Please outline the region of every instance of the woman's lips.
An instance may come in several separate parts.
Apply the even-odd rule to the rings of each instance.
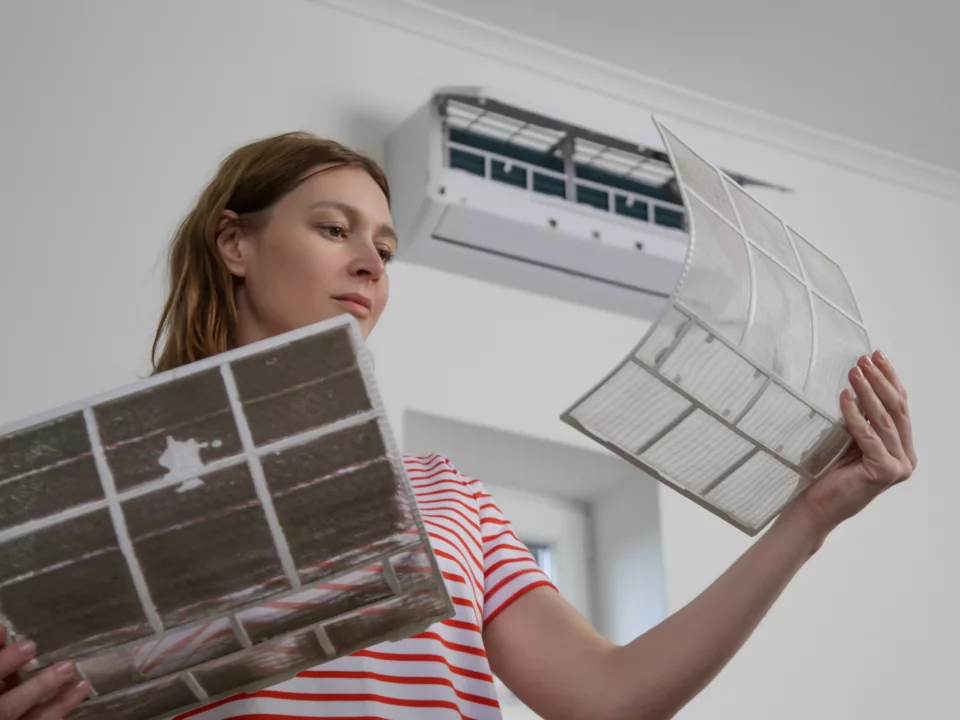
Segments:
[[[358,318],[364,319],[370,317],[372,310],[372,304],[367,298],[357,295],[345,295],[332,298],[337,302],[349,313]]]

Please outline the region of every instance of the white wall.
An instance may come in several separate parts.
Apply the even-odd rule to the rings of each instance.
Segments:
[[[621,644],[626,643],[655,625],[667,615],[666,600],[663,584],[657,580],[664,575],[664,569],[657,484],[650,478],[644,477],[640,483],[637,479],[619,484],[601,495],[592,505],[597,583],[597,627],[608,639]]]
[[[128,380],[146,369],[146,352],[161,299],[160,260],[165,240],[221,156],[243,140],[298,127],[314,130],[379,154],[384,133],[441,84],[478,82],[533,96],[566,94],[579,108],[647,127],[647,111],[453,47],[300,0],[176,0],[163,3],[123,0],[37,0],[0,5],[0,333],[0,420],[9,420]],[[921,461],[917,476],[836,535],[792,587],[739,657],[681,717],[753,719],[946,717],[953,712],[952,673],[960,664],[955,598],[960,588],[955,549],[960,543],[954,510],[960,502],[951,435],[960,394],[954,368],[960,346],[952,330],[960,292],[953,283],[960,254],[955,241],[959,206],[779,151],[690,127],[684,134],[713,160],[785,180],[799,192],[765,199],[847,267],[877,343],[889,351],[910,389]],[[405,411],[419,411],[585,447],[587,442],[557,421],[557,414],[630,348],[644,329],[638,322],[400,264],[393,272],[394,299],[373,341],[381,382],[397,428]],[[670,491],[660,491],[668,608],[675,609],[693,597],[747,546],[746,538]]]

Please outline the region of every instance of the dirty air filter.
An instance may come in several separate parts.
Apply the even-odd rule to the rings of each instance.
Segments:
[[[839,408],[839,394],[847,384],[847,371],[871,348],[852,290],[839,266],[657,122],[673,165],[688,214],[690,241],[684,272],[664,311],[635,349],[605,378],[562,415],[564,421],[749,534],[757,534],[803,488],[829,468],[850,443]]]
[[[127,388],[20,423],[0,432],[0,619],[14,639],[33,638],[40,650],[28,673],[60,660],[75,660],[95,692],[70,717],[136,719],[170,715],[233,694],[275,684],[304,669],[385,640],[412,635],[453,613],[375,385],[371,365],[355,320],[345,316],[153,377]]]

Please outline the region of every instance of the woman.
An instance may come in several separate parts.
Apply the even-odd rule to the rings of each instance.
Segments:
[[[834,468],[789,505],[761,538],[725,573],[688,606],[624,647],[605,641],[550,585],[479,482],[462,477],[444,457],[406,458],[406,464],[458,614],[419,636],[336,660],[253,697],[240,697],[191,715],[204,718],[263,716],[427,718],[499,718],[492,672],[543,718],[666,718],[675,714],[723,668],[760,621],[789,581],[840,523],[859,512],[885,489],[910,477],[916,465],[906,395],[889,362],[878,353],[861,359],[849,376],[858,401],[845,391],[838,401],[856,447]],[[170,290],[154,346],[155,368],[162,371],[343,313],[353,314],[366,336],[373,330],[389,298],[387,265],[397,248],[386,179],[377,164],[339,145],[304,134],[287,134],[250,144],[230,155],[181,226],[171,247]],[[0,694],[0,718],[60,718],[88,692],[68,666],[49,670]],[[19,643],[0,652],[0,677],[10,676],[33,655],[33,647]]]

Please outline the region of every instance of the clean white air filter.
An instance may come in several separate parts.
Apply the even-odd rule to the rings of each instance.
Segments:
[[[675,171],[686,209],[690,243],[683,274],[662,315],[631,354],[562,416],[564,421],[749,534],[754,536],[798,493],[833,464],[849,445],[839,406],[839,393],[848,385],[847,372],[871,348],[854,295],[839,266],[657,122]]]

